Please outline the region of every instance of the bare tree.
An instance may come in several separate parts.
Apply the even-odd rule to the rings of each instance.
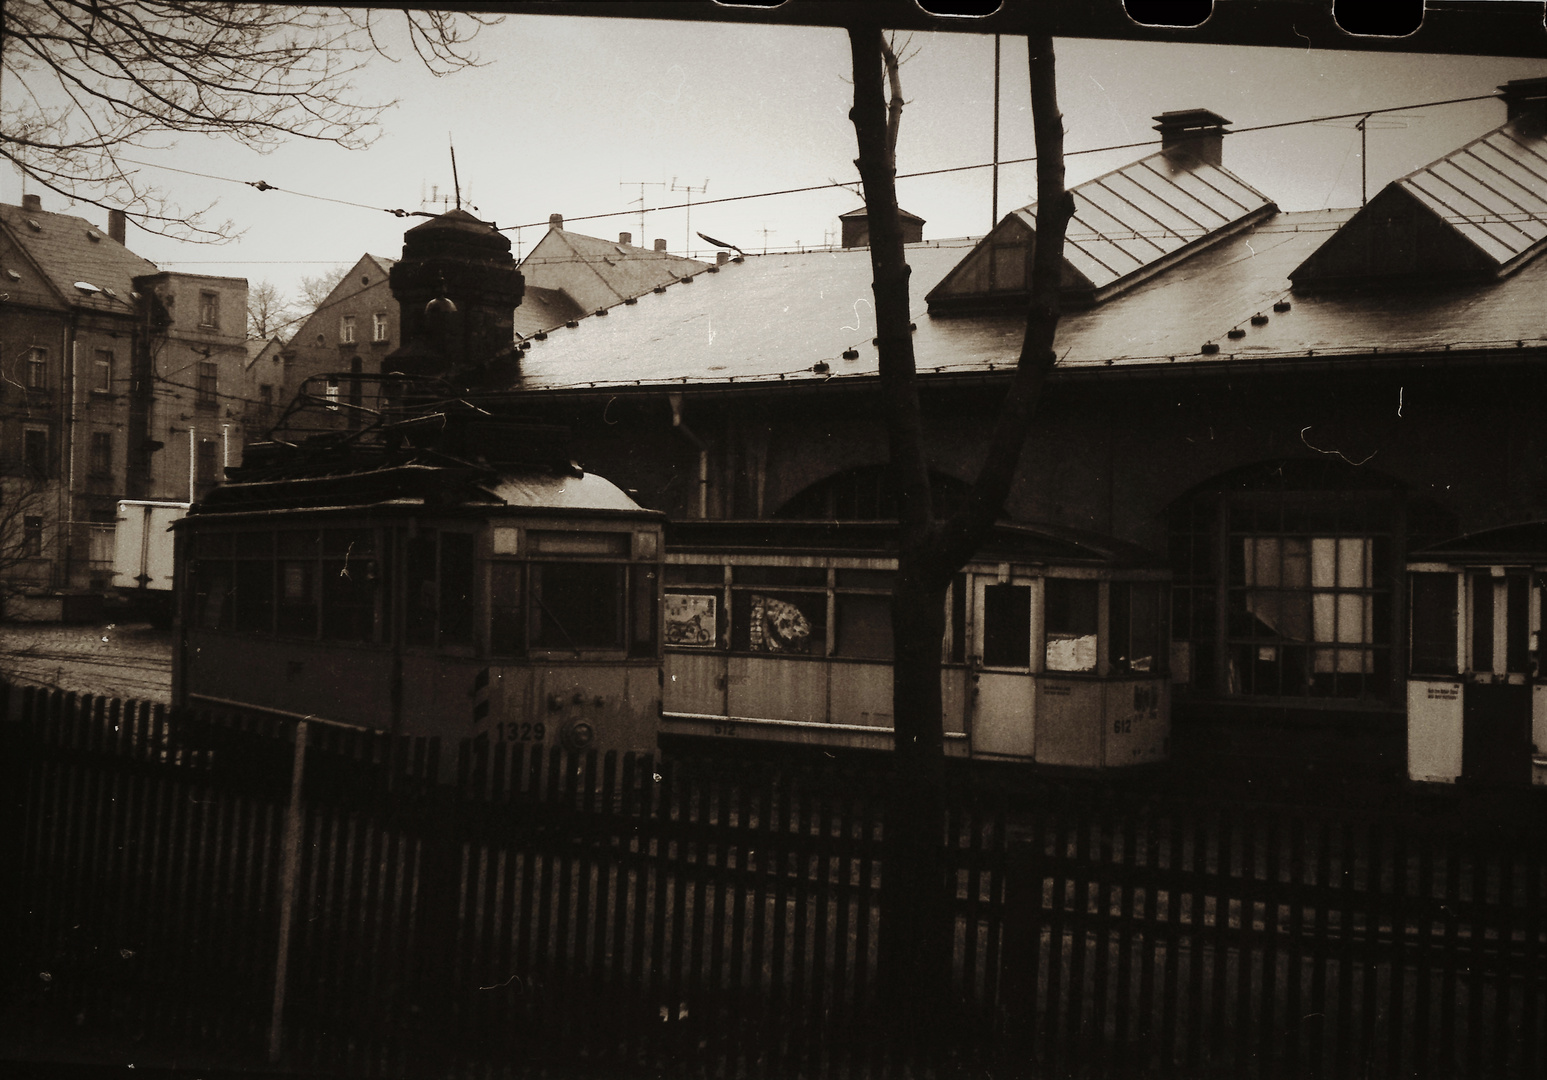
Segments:
[[[249,339],[266,339],[277,333],[294,318],[294,312],[290,303],[272,282],[265,280],[249,288],[247,308],[248,321],[247,332]]]
[[[901,106],[898,66],[878,27],[849,28],[854,77],[853,121],[869,225],[882,401],[894,487],[899,507],[899,564],[893,592],[895,760],[896,795],[887,808],[887,849],[883,881],[882,986],[901,1037],[926,1040],[921,1049],[934,1052],[951,1030],[955,1013],[949,997],[954,881],[947,883],[942,862],[944,755],[941,678],[946,593],[949,582],[987,538],[1009,493],[1045,379],[1055,362],[1053,342],[1060,314],[1058,289],[1064,237],[1074,204],[1064,185],[1062,120],[1056,103],[1053,40],[1046,34],[1029,38],[1030,79],[1038,178],[1034,263],[1026,327],[1018,363],[991,436],[988,453],[961,511],[944,521],[935,517],[910,331],[909,281],[896,194],[894,147]],[[893,94],[889,104],[883,86],[888,80]]]
[[[50,585],[45,530],[52,495],[45,480],[28,466],[24,465],[12,475],[0,476],[0,611],[10,598],[29,588]]]
[[[383,11],[370,8],[312,8],[198,0],[8,0],[4,3],[0,107],[0,154],[32,180],[75,201],[124,210],[144,229],[188,239],[220,242],[237,234],[232,223],[209,220],[210,207],[183,209],[140,173],[133,160],[136,149],[164,147],[169,138],[184,134],[231,137],[265,152],[291,137],[327,141],[354,149],[373,140],[381,113],[392,104],[358,98],[351,80],[374,55],[394,59],[385,42],[386,20],[400,20],[408,49],[436,76],[478,64],[469,46],[480,29],[498,19],[430,11]]]
[[[315,275],[304,276],[300,279],[298,303],[305,313],[309,314],[322,306],[330,294],[348,273],[349,266],[339,265]]]

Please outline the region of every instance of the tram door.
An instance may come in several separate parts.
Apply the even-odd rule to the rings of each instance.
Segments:
[[[1486,784],[1522,784],[1530,782],[1532,765],[1532,664],[1540,604],[1526,568],[1411,565],[1411,619],[1409,692],[1409,775],[1416,779],[1450,781],[1460,778]]]
[[[1035,681],[1033,677],[1033,659],[1040,651],[1038,609],[1041,601],[1033,579],[1003,574],[998,578],[979,576],[974,578],[974,665],[975,689],[971,731],[972,753],[1033,759],[1035,751]]]
[[[1466,573],[1469,644],[1462,713],[1462,777],[1475,781],[1511,784],[1529,782],[1531,757],[1530,614],[1530,580],[1527,570],[1495,568]]]

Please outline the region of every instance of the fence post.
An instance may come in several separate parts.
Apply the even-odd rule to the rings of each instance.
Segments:
[[[1008,1061],[1031,1062],[1038,1019],[1037,972],[1043,925],[1043,891],[1046,874],[1041,845],[1042,825],[1039,821],[1034,840],[1013,841],[1006,852],[1004,871],[1004,898],[1001,916],[1002,954],[999,994],[999,1013],[1003,1038],[1002,1049]],[[1059,948],[1056,938],[1052,948]]]
[[[298,875],[302,818],[302,797],[308,724],[305,719],[295,722],[295,743],[288,804],[282,840],[278,940],[268,1052],[269,1061],[276,1064],[281,1056],[283,1041],[283,1019],[286,993],[287,971]]]

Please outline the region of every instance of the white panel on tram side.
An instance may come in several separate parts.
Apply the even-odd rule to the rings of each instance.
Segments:
[[[891,662],[836,661],[828,660],[826,664],[830,686],[828,721],[836,723],[889,728],[893,726],[892,671]]]
[[[1100,681],[1044,677],[1037,678],[1037,762],[1041,764],[1093,768],[1103,765],[1105,683]]]
[[[1407,714],[1408,775],[1411,781],[1453,783],[1460,776],[1462,767],[1463,687],[1459,680],[1429,680],[1410,677],[1408,681]]]
[[[663,663],[663,707],[666,712],[727,716],[727,655],[722,651],[691,652],[667,650]]]
[[[828,703],[827,663],[820,660],[807,661],[778,656],[770,657],[730,655],[727,667],[727,709],[732,716],[813,722],[828,722]]]

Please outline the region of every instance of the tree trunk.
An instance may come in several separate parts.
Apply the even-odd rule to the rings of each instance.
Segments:
[[[855,94],[852,112],[867,210],[877,325],[880,381],[893,484],[899,508],[899,565],[893,592],[893,707],[895,734],[892,793],[888,801],[883,862],[880,983],[882,1002],[898,1049],[913,1060],[939,1060],[953,1049],[953,1036],[964,1030],[953,992],[954,891],[943,849],[946,803],[941,679],[946,589],[951,578],[987,538],[1007,496],[1045,378],[1054,363],[1053,341],[1058,321],[1063,239],[1074,203],[1063,187],[1062,126],[1056,103],[1052,41],[1046,34],[1029,39],[1034,130],[1038,155],[1037,239],[1027,326],[1017,370],[992,435],[987,457],[962,512],[941,525],[934,518],[911,337],[907,266],[895,188],[894,150],[900,91],[894,66],[883,72],[884,41],[877,27],[850,27]],[[889,111],[882,88],[885,74],[892,78],[893,102]]]

